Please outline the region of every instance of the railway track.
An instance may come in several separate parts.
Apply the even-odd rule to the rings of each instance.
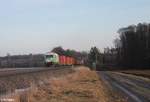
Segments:
[[[44,71],[53,70],[58,70],[66,68],[70,68],[70,66],[61,66],[57,67],[41,67],[35,68],[37,67],[29,68],[8,68],[0,69],[0,77],[5,77],[15,75],[21,74],[32,73]]]

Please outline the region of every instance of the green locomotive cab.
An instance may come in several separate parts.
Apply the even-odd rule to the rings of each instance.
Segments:
[[[58,65],[59,63],[59,55],[55,53],[48,53],[46,54],[45,55],[45,63],[47,67],[48,65],[48,67],[52,65]]]

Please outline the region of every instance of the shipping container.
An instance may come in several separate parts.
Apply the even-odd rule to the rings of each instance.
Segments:
[[[63,65],[63,56],[59,56],[59,65]]]

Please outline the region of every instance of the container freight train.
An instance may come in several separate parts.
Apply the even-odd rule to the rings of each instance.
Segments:
[[[75,58],[67,56],[61,55],[56,54],[58,53],[49,52],[51,53],[46,53],[44,57],[45,57],[45,65],[48,67],[54,65],[54,66],[57,65],[77,65],[81,64],[81,61],[75,59]]]

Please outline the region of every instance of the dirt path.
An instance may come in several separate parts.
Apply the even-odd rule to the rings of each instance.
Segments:
[[[115,93],[115,91],[119,93],[121,95],[126,97],[123,98],[126,98],[128,102],[149,102],[150,100],[150,79],[137,76],[133,75],[120,73],[116,72],[102,71],[100,72],[98,72],[101,78],[102,77],[103,77],[103,81],[111,88]]]

